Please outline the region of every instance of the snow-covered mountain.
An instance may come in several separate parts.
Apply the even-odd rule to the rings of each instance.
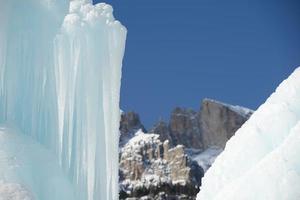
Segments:
[[[182,144],[172,148],[171,149],[167,140],[163,142],[159,140],[159,135],[151,133],[146,134],[139,130],[134,137],[127,142],[124,147],[121,148],[120,157],[120,185],[121,189],[120,198],[123,199],[127,197],[142,197],[150,194],[150,196],[157,199],[167,195],[183,199],[193,199],[187,196],[189,194],[196,194],[200,185],[203,175],[203,171],[199,165],[185,154]]]
[[[289,78],[282,82],[276,90],[266,101],[236,133],[228,142],[225,149],[204,176],[200,192],[197,198],[199,200],[241,200],[264,200],[268,199],[275,200],[296,200],[300,199],[300,101],[300,68],[297,68]]]
[[[146,131],[137,113],[132,112],[122,113],[121,117],[120,128],[121,135],[120,140],[120,182],[121,200],[130,197],[149,199],[194,199],[199,190],[203,174],[211,165],[222,150],[228,140],[234,133],[249,117],[253,111],[239,106],[234,106],[213,100],[209,99],[204,99],[201,104],[201,108],[198,112],[191,109],[179,108],[175,108],[171,114],[169,122],[160,121],[151,128],[150,131]]]

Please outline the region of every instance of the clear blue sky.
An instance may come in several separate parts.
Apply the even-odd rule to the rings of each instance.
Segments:
[[[206,97],[212,98],[229,103],[240,105],[255,109],[272,93],[279,83],[289,75],[300,63],[300,0],[294,0],[179,0],[110,0],[105,2],[111,4],[114,8],[114,16],[128,28],[128,35],[124,60],[121,94],[121,108],[125,111],[135,110],[139,113],[143,122],[148,128],[160,118],[167,120],[172,109],[176,106],[190,107],[198,110],[202,99]]]

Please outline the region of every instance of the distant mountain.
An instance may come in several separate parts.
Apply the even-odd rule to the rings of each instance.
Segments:
[[[216,158],[223,150],[227,142],[234,134],[249,118],[254,111],[243,107],[230,105],[211,99],[204,99],[198,112],[191,109],[177,107],[172,111],[169,122],[159,121],[147,132],[142,123],[137,113],[132,112],[122,113],[120,125],[120,199],[132,198],[155,199],[194,199],[199,190],[201,179],[205,171],[209,168]]]
[[[215,100],[205,99],[202,102],[201,107],[199,111],[195,111],[191,109],[182,108],[178,107],[173,110],[171,114],[169,123],[162,121],[160,121],[148,132],[160,134],[160,139],[164,140],[168,139],[171,145],[175,146],[178,144],[182,144],[187,148],[202,149],[206,149],[212,146],[215,146],[220,148],[224,148],[227,141],[244,122],[247,121],[253,112],[252,110],[239,106],[235,106],[227,104]]]

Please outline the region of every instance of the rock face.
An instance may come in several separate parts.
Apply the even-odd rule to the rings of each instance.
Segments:
[[[140,120],[140,118],[138,114],[134,112],[128,112],[126,113],[122,112],[121,114],[120,125],[120,129],[119,127],[120,133],[120,146],[123,146],[129,139],[133,137],[136,132],[141,129],[142,131],[146,132],[146,130],[142,124]]]
[[[172,140],[171,135],[169,129],[169,125],[165,122],[161,120],[156,124],[155,124],[151,130],[148,132],[153,133],[154,133],[159,135],[159,139],[162,141],[168,140],[171,145],[173,145],[173,138]]]
[[[208,99],[204,99],[202,103],[200,114],[200,120],[201,128],[202,132],[203,144],[204,149],[214,146],[224,148],[226,143],[234,134],[249,118],[252,115],[253,111],[239,106],[234,106],[222,103],[214,100]]]
[[[174,145],[182,144],[186,147],[191,147],[196,148],[198,149],[203,147],[202,140],[201,127],[199,123],[199,113],[190,109],[176,108],[175,108],[171,114],[171,116],[169,124],[169,130],[171,134],[172,141]]]
[[[123,199],[130,197],[139,197],[147,196],[147,198],[153,198],[158,199],[162,196],[169,198],[176,196],[177,199],[183,199],[188,196],[195,196],[199,190],[198,188],[201,183],[201,179],[204,173],[197,163],[188,158],[182,145],[179,145],[173,148],[170,148],[168,140],[162,143],[157,134],[146,134],[139,130],[133,138],[129,140],[127,144],[121,149],[120,156],[120,186],[121,190],[120,194],[120,198]]]
[[[170,145],[173,146],[180,144],[184,145],[186,147],[201,148],[203,147],[202,140],[201,128],[200,124],[199,113],[194,111],[191,109],[180,108],[178,107],[172,111],[169,124],[163,121],[159,121],[156,125],[154,125],[150,132],[159,134],[162,140],[168,139],[170,141]]]
[[[165,122],[161,121],[152,128],[150,132],[156,133],[160,135],[161,139],[169,139],[171,146],[175,146],[181,144],[188,148],[200,149],[204,150],[210,147],[215,146],[220,148],[224,148],[226,143],[235,132],[251,115],[254,111],[238,106],[234,106],[209,99],[203,99],[199,113],[190,109],[180,108],[175,108],[171,114],[169,125]]]

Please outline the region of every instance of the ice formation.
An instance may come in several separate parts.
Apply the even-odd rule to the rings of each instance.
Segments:
[[[5,174],[4,168],[0,168],[0,182],[25,187],[36,199],[49,200],[59,199],[94,200],[114,200],[118,198],[118,131],[120,111],[119,106],[119,96],[121,73],[121,68],[126,36],[126,28],[113,18],[111,6],[101,3],[93,6],[90,0],[28,0],[24,1],[16,0],[0,0],[0,122],[5,127],[14,127],[24,134],[20,140],[34,140],[42,145],[36,149],[32,148],[32,155],[43,151],[38,149],[47,148],[50,154],[54,154],[53,163],[57,162],[70,185],[74,198],[66,195],[63,199],[54,196],[61,192],[48,190],[46,196],[39,185],[39,180],[32,177],[35,172],[39,172],[46,179],[52,179],[47,166],[34,160],[34,165],[22,172],[22,177],[13,177],[19,175]],[[4,135],[15,131],[10,130],[0,132],[1,144],[16,145]],[[56,180],[57,188],[63,188],[64,181]],[[0,146],[0,152],[10,154],[10,147],[7,151]],[[25,152],[31,155],[31,150]],[[24,145],[28,142],[19,142]]]
[[[300,95],[300,68],[297,68],[289,78],[282,82],[276,90],[267,100],[237,132],[228,142],[225,149],[204,176],[200,192],[197,197],[197,200],[241,200],[251,200],[255,199],[262,200],[268,199],[277,200],[295,200],[300,199]]]

